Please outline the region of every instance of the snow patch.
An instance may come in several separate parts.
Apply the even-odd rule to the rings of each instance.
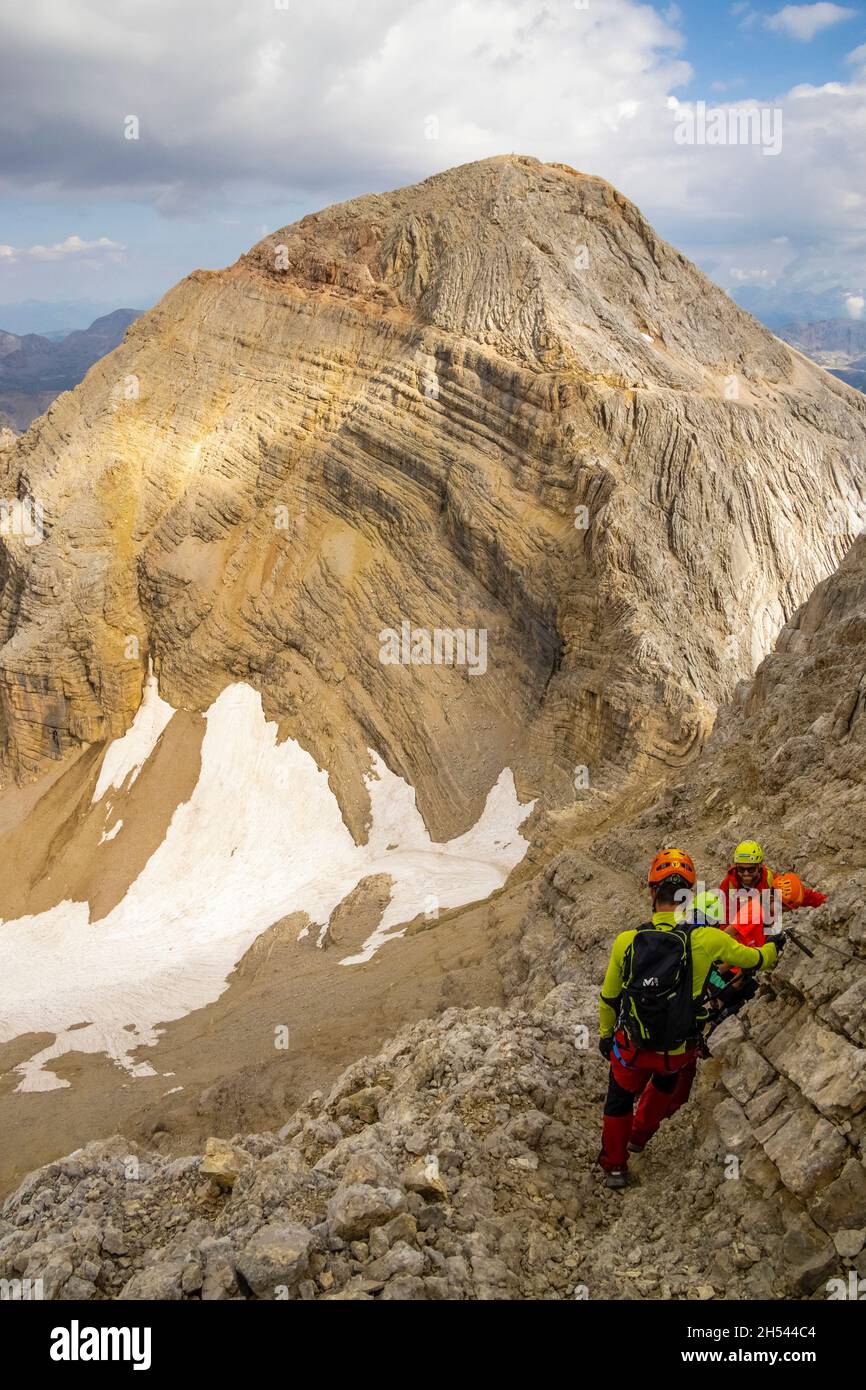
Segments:
[[[99,842],[101,844],[113,840],[119,832],[123,825],[123,819],[119,819],[109,831],[104,831]]]
[[[0,924],[0,1042],[31,1032],[54,1032],[55,1042],[15,1068],[21,1077],[18,1091],[41,1091],[68,1085],[45,1066],[68,1051],[106,1053],[133,1076],[155,1075],[149,1064],[132,1062],[133,1051],[158,1042],[158,1027],[217,1000],[235,966],[258,935],[282,917],[301,910],[321,933],[338,904],[368,875],[385,873],[392,879],[391,897],[380,923],[358,954],[344,959],[345,965],[366,961],[399,927],[430,907],[447,910],[483,898],[502,885],[529,846],[518,831],[535,803],[519,803],[511,771],[504,769],[490,793],[480,821],[463,835],[441,845],[430,840],[411,788],[371,750],[372,770],[367,779],[372,808],[369,843],[358,846],[345,824],[327,775],[293,739],[277,744],[277,724],[265,721],[259,693],[240,683],[225,689],[207,712],[199,778],[190,799],[176,808],[164,838],[124,897],[105,918],[91,923],[87,903],[64,901],[48,911]],[[95,799],[140,771],[173,713],[150,678],[132,728],[107,750]]]
[[[128,778],[130,787],[154,749],[158,740],[175,711],[172,707],[159,696],[157,679],[150,669],[143,690],[142,701],[131,726],[123,736],[110,744],[105,754],[92,800],[97,803],[110,788],[122,789]]]

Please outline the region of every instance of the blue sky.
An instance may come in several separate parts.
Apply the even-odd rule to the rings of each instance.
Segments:
[[[733,99],[746,93],[768,101],[800,83],[819,84],[847,78],[846,54],[866,39],[866,13],[861,2],[837,6],[852,13],[846,18],[840,17],[806,41],[785,28],[767,29],[766,22],[785,8],[780,4],[727,4],[713,0],[680,0],[681,26],[686,38],[686,55],[696,74],[684,93],[694,98],[718,99],[717,83],[724,87],[723,96]],[[788,8],[807,10],[817,7],[806,5]],[[662,13],[669,7],[656,5]]]
[[[261,236],[328,202],[413,181],[450,165],[511,150],[563,161],[608,178],[637,203],[658,229],[730,291],[762,298],[810,296],[828,312],[857,313],[866,282],[866,149],[866,8],[861,0],[849,4],[643,3],[633,0],[369,0],[361,7],[336,0],[192,0],[34,0],[0,14],[0,49],[10,61],[0,92],[0,306],[27,299],[96,301],[110,307],[148,305],[191,269],[227,265]],[[757,148],[679,148],[671,139],[674,118],[700,99],[713,105],[756,102],[783,110],[785,139],[778,159]],[[126,139],[124,122],[133,113],[141,124],[138,140]]]

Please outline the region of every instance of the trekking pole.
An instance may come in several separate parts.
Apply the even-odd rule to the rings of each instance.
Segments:
[[[797,946],[800,951],[810,958],[814,958],[814,952],[789,928],[785,928],[785,935]]]
[[[791,941],[804,954],[810,958],[814,958],[814,953],[797,935],[792,929],[785,927],[784,932],[785,938]],[[768,933],[768,940],[773,941],[775,936],[783,934],[781,928],[778,932]]]

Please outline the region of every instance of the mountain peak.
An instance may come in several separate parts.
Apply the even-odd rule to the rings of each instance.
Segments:
[[[310,215],[266,237],[238,264],[241,269],[318,298],[363,300],[379,313],[408,313],[417,321],[472,340],[536,368],[582,371],[626,385],[659,385],[723,395],[725,378],[740,363],[756,390],[765,379],[780,380],[790,361],[784,347],[654,231],[636,207],[602,179],[523,155],[504,155],[460,166],[405,189],[357,198]]]
[[[252,678],[269,716],[294,731],[332,780],[352,829],[361,834],[370,804],[363,782],[371,747],[417,791],[426,821],[442,841],[475,822],[504,766],[513,766],[521,797],[573,798],[573,766],[627,761],[632,772],[689,756],[738,678],[751,673],[791,610],[838,561],[846,543],[825,524],[831,499],[861,485],[866,403],[770,335],[655,232],[636,207],[602,179],[513,153],[461,166],[418,184],[324,208],[265,238],[228,270],[189,275],[16,446],[4,452],[9,497],[22,485],[43,496],[51,534],[37,548],[11,537],[14,625],[0,659],[10,763],[21,773],[77,742],[122,734],[137,710],[148,655],[173,708],[205,711],[232,680]],[[393,671],[379,656],[380,632],[404,630],[484,632],[492,645],[491,680],[453,669]],[[42,617],[46,584],[64,592],[69,534],[87,534],[98,580]],[[489,730],[465,758],[466,729]]]

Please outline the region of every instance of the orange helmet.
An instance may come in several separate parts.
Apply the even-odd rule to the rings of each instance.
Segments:
[[[779,890],[784,909],[794,909],[803,905],[805,890],[802,880],[795,873],[789,872],[776,875],[773,880],[773,888]]]
[[[694,863],[688,854],[677,848],[669,848],[659,852],[652,861],[648,876],[648,885],[653,887],[675,876],[681,878],[689,887],[694,887],[697,878]]]

